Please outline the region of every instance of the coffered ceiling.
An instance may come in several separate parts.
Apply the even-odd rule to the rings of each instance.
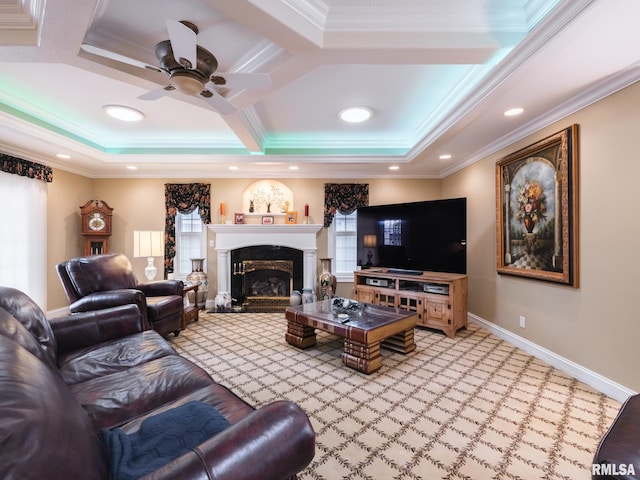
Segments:
[[[314,177],[351,179],[383,176],[441,178],[633,82],[640,78],[640,34],[635,23],[640,16],[640,1],[627,0],[85,0],[0,0],[0,150],[91,177]],[[219,65],[215,74],[268,74],[268,88],[251,89],[230,80],[227,87],[209,87],[231,104],[233,112],[220,112],[205,98],[162,89],[175,81],[158,68],[155,45],[169,39],[166,20],[186,20],[198,26],[197,43],[215,56]],[[145,114],[142,122],[118,122],[104,113],[104,105],[127,105]],[[338,112],[348,106],[366,106],[373,112],[370,121],[350,125],[339,119]],[[505,118],[503,111],[513,107],[525,108],[523,115]],[[156,100],[139,98],[150,91]],[[58,152],[71,156],[67,159],[56,158]]]

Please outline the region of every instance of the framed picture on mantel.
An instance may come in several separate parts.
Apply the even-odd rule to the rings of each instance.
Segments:
[[[267,225],[273,225],[274,223],[274,216],[262,216],[262,224]]]
[[[497,161],[496,169],[497,272],[564,284],[578,287],[578,125],[573,125]]]
[[[285,222],[287,224],[296,224],[297,222],[297,211],[289,211],[286,213]]]

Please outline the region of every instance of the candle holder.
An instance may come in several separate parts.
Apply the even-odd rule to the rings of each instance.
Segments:
[[[309,216],[304,216],[303,220],[303,224],[309,224]]]
[[[221,214],[220,217],[220,224],[225,224],[226,222],[226,216]]]

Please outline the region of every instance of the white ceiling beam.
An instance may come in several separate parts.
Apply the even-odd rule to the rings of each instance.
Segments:
[[[256,33],[268,39],[289,51],[296,54],[303,53],[316,49],[322,42],[322,30],[305,19],[297,15],[285,5],[278,1],[268,0],[203,0],[208,5]]]

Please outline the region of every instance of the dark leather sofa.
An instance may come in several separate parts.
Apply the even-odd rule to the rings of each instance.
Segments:
[[[120,429],[128,434],[137,431],[143,421],[194,400],[213,406],[231,424],[226,429],[174,460],[143,478],[178,479],[260,480],[292,478],[309,464],[314,455],[315,435],[306,415],[296,404],[282,399],[255,410],[222,385],[216,384],[204,370],[176,353],[166,340],[153,330],[145,330],[144,317],[137,306],[132,304],[79,313],[48,321],[38,306],[24,293],[8,287],[0,287],[0,479],[45,478],[109,479],[108,459],[99,441],[98,429]]]
[[[149,322],[150,326],[164,336],[172,332],[177,336],[182,328],[183,302],[183,282],[178,280],[163,280],[139,284],[129,260],[125,255],[115,253],[73,258],[58,264],[56,269],[70,304],[71,313],[94,310],[130,303],[138,305],[143,313],[145,322]]]
[[[616,417],[600,442],[594,456],[592,471],[592,479],[616,479],[623,480],[640,479],[640,394],[630,396],[623,404]]]

